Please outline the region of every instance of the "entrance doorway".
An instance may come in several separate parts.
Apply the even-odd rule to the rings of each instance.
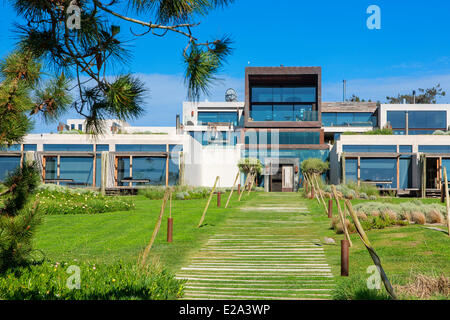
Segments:
[[[427,158],[426,161],[426,188],[429,189],[439,189],[439,173],[440,175],[439,168],[439,158]]]
[[[291,192],[293,191],[294,173],[293,166],[291,165],[283,165],[282,168],[282,192]]]

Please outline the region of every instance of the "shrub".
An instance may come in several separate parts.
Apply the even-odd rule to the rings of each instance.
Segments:
[[[359,196],[361,199],[365,199],[365,200],[369,199],[368,195],[366,193],[362,192],[362,194],[361,192]]]
[[[247,175],[251,172],[256,172],[259,174],[263,173],[262,172],[262,165],[259,159],[253,158],[245,158],[239,160],[238,165],[239,170]]]
[[[369,195],[369,200],[373,200],[371,201],[377,200],[377,196],[371,195],[370,197]]]
[[[421,224],[421,225],[425,224],[426,220],[425,215],[421,212],[417,211],[413,211],[412,213],[411,211],[411,220],[417,224]]]
[[[363,212],[357,212],[356,214],[359,220],[364,221],[368,219],[367,215]]]
[[[329,169],[329,163],[325,162],[318,158],[310,158],[303,161],[302,161],[301,165],[301,169],[302,173],[306,173],[309,175],[319,175],[325,172]]]
[[[434,209],[433,209],[427,213],[426,216],[426,221],[429,223],[443,223],[444,220],[442,215],[438,210]]]
[[[38,187],[38,191],[35,198],[40,200],[40,209],[43,213],[48,215],[69,214],[94,214],[107,212],[131,210],[135,207],[131,200],[131,199],[123,197],[113,197],[103,196],[99,193],[91,190],[83,189],[73,189],[65,187],[53,185],[42,185]]]
[[[171,187],[176,199],[180,200],[203,199],[208,197],[211,190],[211,188],[202,187],[180,186]],[[138,194],[142,195],[152,200],[159,200],[163,199],[166,188],[162,186],[150,186],[145,188],[138,191]],[[220,190],[223,192],[226,190]]]
[[[76,262],[68,263],[55,263],[45,262],[41,264],[10,269],[0,276],[0,299],[15,300],[98,300],[141,299],[175,299],[181,296],[183,292],[183,282],[176,280],[172,274],[164,270],[153,267],[139,268],[135,265],[120,262],[112,264],[93,264]],[[72,271],[68,268],[72,264],[80,268],[80,289],[69,289],[67,283]]]

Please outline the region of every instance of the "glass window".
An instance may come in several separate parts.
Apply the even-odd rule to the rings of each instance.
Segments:
[[[410,130],[408,131],[409,135],[429,135],[433,134],[436,130],[432,129],[434,130]]]
[[[448,176],[450,173],[450,159],[446,158],[448,159],[443,158],[442,161],[442,172],[441,174],[442,180],[444,179],[444,175],[443,171],[444,167],[446,168]]]
[[[273,121],[273,116],[272,105],[253,105],[251,109],[251,118],[255,121]]]
[[[82,131],[82,124],[78,124],[78,130]]]
[[[316,121],[318,120],[317,116],[317,112],[312,110],[312,105],[294,105],[294,121]]]
[[[216,123],[232,123],[237,126],[238,118],[237,112],[198,112],[198,120],[199,124]]]
[[[385,159],[387,158],[360,158],[360,177],[361,181],[365,181],[378,182],[377,186],[385,188],[397,188],[397,183],[396,179],[397,175],[397,159],[393,158]]]
[[[43,150],[46,151],[93,151],[93,145],[91,144],[44,144],[43,146]]]
[[[4,181],[8,175],[12,173],[16,168],[20,166],[20,163],[21,157],[4,156],[0,156],[0,181]]]
[[[95,182],[96,187],[101,187],[101,170],[102,172],[101,163],[101,154],[97,154],[96,161],[96,171]]]
[[[279,144],[319,144],[320,142],[320,133],[318,132],[285,132],[281,131],[283,132],[279,132]]]
[[[45,156],[45,178],[46,180],[51,179],[57,179],[57,158],[56,156],[52,157]]]
[[[333,126],[337,124],[337,113],[322,113],[322,122],[323,126],[328,127]]]
[[[294,88],[294,97],[293,101],[296,102],[309,102],[313,103],[316,102],[316,88],[314,87],[298,87]]]
[[[285,102],[293,102],[314,103],[317,101],[316,96],[316,87],[304,87],[282,86],[276,86],[274,87],[252,87],[252,95],[251,102],[256,103],[272,102],[276,103]]]
[[[343,147],[343,151],[346,152],[382,152],[393,153],[397,153],[397,147],[394,145],[344,145]]]
[[[14,144],[8,147],[6,146],[1,147],[0,150],[9,151],[21,151],[21,145],[19,144]]]
[[[117,185],[120,186],[126,186],[130,183],[125,182],[121,182],[126,178],[131,178],[130,175],[130,157],[118,157],[117,160]]]
[[[447,129],[447,116],[446,111],[408,111],[409,125],[409,129]]]
[[[37,149],[37,145],[35,144],[24,144],[23,146],[23,150],[26,151],[36,151]]]
[[[390,122],[391,127],[395,129],[404,129],[406,126],[406,112],[404,111],[387,111],[387,121]]]
[[[402,153],[412,153],[412,146],[408,145],[400,145],[399,148],[399,152]]]
[[[71,130],[74,130],[75,128],[75,124],[71,124],[70,126]]]
[[[119,152],[166,152],[166,145],[154,145],[146,144],[142,145],[124,144],[116,144],[116,151]]]
[[[93,157],[60,157],[60,179],[73,179],[73,182],[66,183],[70,185],[74,185],[87,186],[92,185],[93,181]],[[65,184],[64,182],[60,184]]]
[[[165,185],[166,175],[166,158],[156,157],[133,157],[133,179],[150,179],[149,185]]]
[[[293,121],[293,106],[291,105],[274,105],[273,108],[273,121]]]
[[[273,89],[269,87],[252,87],[252,102],[272,102],[274,101],[273,96]]]
[[[411,163],[412,159],[410,157],[400,158],[399,161],[399,166],[400,164],[399,171],[399,187],[400,189],[404,189],[411,188],[412,180],[411,175],[412,177],[412,168]]]
[[[109,145],[107,144],[97,144],[96,147],[96,151],[100,152],[103,151],[109,151]]]
[[[418,147],[419,152],[428,153],[450,153],[450,145],[419,145],[419,149]]]
[[[345,162],[345,175],[346,183],[351,182],[349,181],[357,182],[357,159],[347,159],[346,157]]]

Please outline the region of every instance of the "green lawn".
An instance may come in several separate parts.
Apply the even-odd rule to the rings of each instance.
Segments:
[[[46,216],[35,239],[35,247],[43,251],[51,261],[68,261],[73,259],[92,262],[136,261],[151,237],[161,206],[162,200],[149,200],[141,196],[134,196],[133,200],[136,206],[135,210],[89,215],[62,215]],[[202,246],[211,235],[227,225],[227,217],[238,218],[246,212],[235,210],[238,206],[261,203],[272,203],[280,206],[289,205],[307,206],[309,210],[308,217],[310,233],[322,239],[326,236],[336,239],[337,245],[324,245],[327,259],[338,282],[349,280],[340,276],[340,240],[345,237],[336,234],[330,228],[330,222],[323,208],[314,200],[303,199],[298,193],[288,197],[275,194],[259,193],[245,194],[241,203],[237,202],[238,195],[234,193],[229,209],[223,209],[228,194],[222,196],[222,208],[217,208],[215,195],[207,213],[204,227],[196,228],[207,200],[174,200],[172,204],[172,212],[174,220],[174,241],[171,245],[166,242],[166,233],[169,204],[167,206],[160,232],[152,250],[151,257],[174,272],[189,262],[189,258]],[[409,280],[412,273],[437,274],[445,273],[450,276],[450,237],[444,233],[427,229],[419,224],[403,227],[396,227],[379,230],[371,230],[367,232],[369,238],[381,259],[384,269],[393,284],[403,284]],[[351,235],[354,246],[350,250],[350,273],[352,277],[358,276],[365,279],[370,276],[365,270],[374,263],[356,233]],[[402,202],[412,199],[381,199],[377,201]],[[426,203],[438,203],[439,199],[426,199]],[[358,203],[362,200],[353,200],[352,203]],[[333,214],[337,214],[336,207]]]
[[[45,216],[43,224],[39,227],[35,241],[35,248],[42,250],[48,259],[55,261],[65,261],[75,259],[81,261],[104,262],[112,262],[117,260],[128,261],[136,261],[138,257],[149,241],[160,211],[162,200],[150,200],[141,196],[133,196],[133,200],[136,206],[135,210],[88,215],[61,215]],[[167,219],[169,213],[169,202],[167,205],[160,231],[152,250],[151,258],[159,260],[167,267],[172,270],[176,270],[193,249],[199,247],[215,227],[223,221],[229,211],[241,204],[237,201],[238,195],[234,193],[228,209],[224,209],[225,204],[228,194],[222,195],[222,208],[217,208],[215,195],[212,200],[205,219],[203,228],[196,228],[208,199],[192,200],[172,200],[172,216],[174,220],[174,241],[170,244],[166,242]],[[242,200],[251,198],[255,196],[245,194]]]

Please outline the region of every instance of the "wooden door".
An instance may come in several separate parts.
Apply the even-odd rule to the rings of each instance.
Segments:
[[[285,192],[292,192],[293,190],[293,183],[294,177],[293,166],[291,165],[287,165],[289,166],[282,166],[282,191]]]

